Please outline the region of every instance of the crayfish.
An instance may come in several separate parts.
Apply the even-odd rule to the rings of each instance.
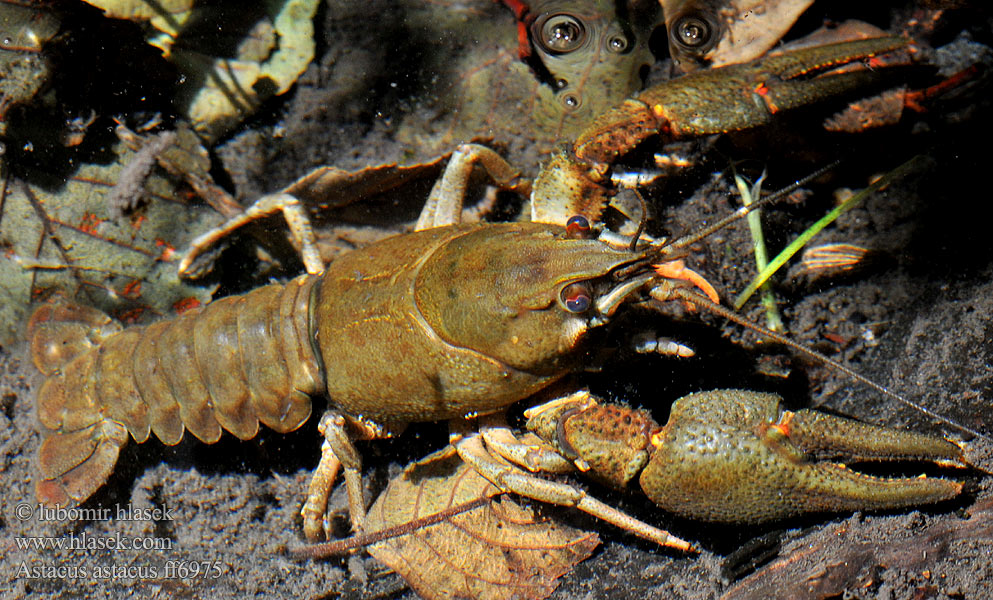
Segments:
[[[698,303],[715,294],[683,263],[680,244],[607,243],[591,225],[612,193],[611,161],[650,136],[682,137],[759,126],[775,113],[859,88],[876,77],[864,69],[836,74],[815,72],[904,47],[906,40],[888,37],[838,44],[692,74],[637,96],[597,119],[569,150],[556,154],[533,183],[532,222],[457,224],[461,203],[459,178],[465,179],[473,161],[455,157],[422,213],[417,232],[390,238],[352,252],[324,267],[313,248],[312,233],[294,197],[285,194],[267,197],[252,214],[284,210],[304,252],[308,275],[224,299],[171,320],[125,329],[95,311],[58,303],[46,304],[31,318],[30,333],[34,361],[49,377],[38,394],[38,416],[46,431],[39,454],[38,499],[57,505],[84,501],[106,482],[127,439],[143,442],[153,433],[166,444],[176,444],[187,430],[206,443],[216,442],[225,430],[244,440],[256,435],[260,423],[283,433],[297,428],[311,416],[313,396],[330,399],[319,426],[325,442],[303,511],[305,533],[311,540],[321,536],[329,493],[343,468],[353,528],[362,529],[365,506],[361,483],[361,458],[352,441],[395,435],[409,422],[450,420],[457,449],[487,474],[486,457],[478,434],[465,431],[465,418],[499,412],[576,371],[601,332],[623,305],[637,302],[654,308],[670,300]],[[577,506],[661,543],[687,548],[687,544],[580,493],[551,491],[531,480],[518,487],[502,472],[492,473],[498,485],[539,498]],[[521,183],[497,154],[478,147],[464,148],[503,183]],[[895,501],[866,504],[879,507],[934,501],[958,492],[957,484],[941,485],[945,493],[911,491]],[[182,262],[185,268],[210,242],[247,221],[241,217],[202,238]],[[501,445],[509,459],[528,464],[529,448],[518,448],[512,440]],[[563,213],[586,215],[563,222]]]

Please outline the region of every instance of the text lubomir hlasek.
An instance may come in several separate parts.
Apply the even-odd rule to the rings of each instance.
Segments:
[[[130,504],[113,507],[85,508],[72,507],[67,509],[58,505],[53,507],[38,504],[36,513],[39,521],[65,522],[70,521],[174,521],[174,512],[172,508],[162,506],[158,507],[135,507]]]

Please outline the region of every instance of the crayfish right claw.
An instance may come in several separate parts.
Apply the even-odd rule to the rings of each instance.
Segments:
[[[684,516],[722,522],[762,522],[810,513],[886,509],[944,501],[961,493],[961,483],[934,477],[883,478],[857,473],[840,464],[818,461],[817,457],[842,455],[859,460],[928,460],[944,465],[965,465],[960,450],[952,443],[926,435],[880,427],[807,410],[794,413],[780,410],[778,395],[739,390],[721,390],[684,396],[673,405],[669,423],[652,437],[655,453],[639,479],[646,494],[662,508]]]

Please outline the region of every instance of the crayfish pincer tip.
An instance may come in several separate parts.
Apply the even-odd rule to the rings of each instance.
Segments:
[[[940,465],[965,464],[961,449],[954,443],[939,437],[916,432],[873,425],[804,408],[791,415],[789,440],[806,453],[822,458],[843,458],[849,460],[871,461],[886,460],[916,460],[933,462]]]

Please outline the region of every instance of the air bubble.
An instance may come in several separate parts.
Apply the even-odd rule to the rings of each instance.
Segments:
[[[608,42],[609,49],[616,53],[620,53],[625,51],[628,47],[628,42],[626,38],[620,35],[616,35],[611,37]]]

